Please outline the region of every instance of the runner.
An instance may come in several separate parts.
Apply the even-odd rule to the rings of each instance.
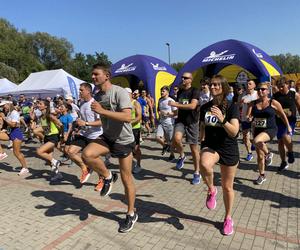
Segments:
[[[0,141],[7,141],[11,140],[13,143],[13,152],[16,157],[19,161],[22,167],[18,175],[23,175],[29,173],[29,172],[25,158],[23,154],[20,150],[23,139],[23,135],[21,130],[20,129],[20,114],[16,111],[14,106],[12,102],[4,102],[1,104],[5,106],[3,106],[3,110],[6,114],[6,116],[5,117],[4,113],[0,113],[0,116],[4,123],[6,123],[7,130],[6,131],[1,131],[0,134]],[[0,160],[1,160],[5,159],[8,155],[4,153],[2,148],[0,144]]]
[[[60,121],[63,125],[63,136],[61,139],[59,145],[58,143],[58,148],[64,155],[67,154],[68,149],[70,144],[72,128],[73,118],[70,113],[71,113],[72,109],[72,106],[66,102],[64,102],[58,107],[59,109],[60,114],[59,119]],[[67,156],[66,159],[65,161],[67,161]]]
[[[176,149],[180,156],[177,161],[176,168],[179,169],[183,168],[186,157],[184,151],[182,140],[185,133],[186,137],[186,141],[190,146],[191,151],[193,159],[194,169],[192,184],[200,184],[199,153],[198,139],[199,137],[199,110],[197,111],[199,96],[199,90],[193,87],[192,88],[193,75],[189,72],[185,72],[182,76],[182,89],[178,93],[177,102],[169,101],[169,106],[178,108],[178,115],[175,124],[173,140],[173,145]]]
[[[80,151],[84,149],[87,145],[102,134],[103,130],[101,126],[101,122],[99,114],[96,113],[91,110],[91,105],[94,100],[92,96],[92,86],[88,83],[81,83],[79,90],[81,99],[82,97],[82,102],[80,106],[80,118],[77,119],[76,123],[80,130],[74,136],[70,143],[67,153],[72,161],[81,168],[82,174],[80,179],[80,183],[83,184],[87,181],[91,174],[91,170],[84,163],[81,157]],[[97,186],[96,184],[95,190],[100,192],[104,184],[103,179],[99,175],[99,180]]]
[[[241,112],[241,124],[243,136],[243,142],[246,148],[247,152],[246,161],[250,161],[254,158],[253,157],[251,146],[250,135],[252,123],[248,121],[246,116],[249,103],[250,103],[258,98],[257,91],[255,90],[256,84],[253,80],[249,80],[247,83],[247,88],[246,93],[241,99],[241,100],[240,104],[242,109]]]
[[[140,105],[139,102],[132,97],[132,90],[129,88],[125,88],[129,95],[131,102],[132,106],[131,115],[132,120],[131,121],[132,128],[135,140],[135,146],[133,151],[133,155],[136,160],[134,163],[132,170],[132,173],[135,174],[139,173],[142,170],[141,165],[141,157],[140,140],[141,128],[142,110]]]
[[[214,178],[213,169],[216,163],[220,163],[221,173],[221,179],[225,209],[225,217],[223,227],[223,235],[230,235],[234,232],[233,225],[233,221],[231,216],[234,197],[233,183],[238,163],[239,163],[239,152],[238,148],[237,137],[239,130],[239,111],[238,104],[236,104],[226,98],[230,89],[226,79],[220,75],[216,75],[211,80],[210,89],[213,99],[201,107],[200,115],[200,123],[201,133],[205,132],[204,140],[201,145],[201,151],[200,162],[201,174],[208,188],[208,193],[206,203],[207,208],[211,210],[216,208],[217,189],[214,185]]]
[[[170,96],[169,98],[169,91],[170,91],[168,86],[163,86],[161,89],[161,97],[158,102],[158,106],[159,122],[157,129],[156,137],[156,141],[162,145],[163,146],[162,151],[162,155],[165,155],[168,150],[170,153],[170,155],[168,160],[171,161],[175,159],[174,152],[173,148],[171,144],[173,136],[174,130],[174,118],[177,114],[177,109],[176,107],[172,107],[168,105],[169,101],[175,102],[174,101]]]
[[[103,128],[103,134],[97,139],[86,147],[82,153],[82,157],[85,163],[91,168],[104,177],[104,186],[101,191],[101,196],[107,196],[111,191],[113,183],[117,178],[117,174],[108,170],[99,156],[103,156],[110,152],[112,156],[118,158],[119,162],[121,177],[125,190],[125,195],[127,199],[128,205],[126,220],[119,226],[119,232],[129,232],[133,227],[138,218],[137,214],[134,207],[135,199],[135,188],[132,173],[132,151],[134,147],[134,137],[131,124],[131,110],[132,106],[128,94],[125,89],[111,83],[110,79],[111,77],[110,69],[103,65],[97,64],[93,66],[92,77],[95,87],[101,89],[94,97],[96,101],[91,104],[91,109],[96,113],[100,114]]]
[[[296,117],[297,108],[300,114],[300,95],[294,91],[290,90],[289,85],[285,77],[281,77],[277,82],[277,86],[279,90],[278,92],[274,94],[273,98],[279,102],[282,106],[283,110],[287,117],[291,128],[292,128],[292,133],[294,133],[297,118]],[[280,166],[278,170],[281,171],[289,167],[288,163],[292,164],[295,161],[293,149],[292,136],[288,133],[287,128],[283,122],[280,118],[276,116],[276,122],[278,129],[277,135],[278,143],[278,149],[281,160]],[[288,157],[288,161],[286,161],[286,154]]]
[[[42,158],[46,160],[51,164],[51,168],[53,172],[53,176],[51,177],[50,181],[56,181],[62,179],[62,175],[59,171],[60,161],[55,159],[53,155],[54,150],[57,146],[60,139],[60,135],[63,135],[63,126],[61,122],[55,116],[50,113],[50,105],[49,101],[45,100],[41,100],[38,104],[39,109],[42,113],[41,120],[41,125],[43,130],[44,138],[44,143],[41,147],[37,149],[37,154]]]
[[[248,121],[252,121],[253,117],[254,127],[253,140],[257,154],[257,160],[259,171],[259,177],[255,180],[255,184],[261,185],[266,180],[265,171],[265,167],[272,164],[273,153],[268,150],[266,143],[267,142],[271,141],[277,132],[277,128],[275,120],[276,113],[280,116],[287,128],[289,135],[292,131],[292,130],[288,122],[288,120],[279,102],[268,97],[270,84],[267,82],[263,82],[259,84],[257,89],[258,93],[258,99],[249,104],[247,113],[247,117]]]

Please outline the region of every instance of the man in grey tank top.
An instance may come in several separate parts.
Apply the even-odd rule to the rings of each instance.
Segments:
[[[119,232],[129,232],[133,227],[138,218],[137,214],[134,207],[135,199],[135,188],[132,173],[132,151],[134,147],[134,138],[131,125],[131,110],[132,106],[127,91],[123,88],[112,84],[110,80],[111,75],[110,70],[107,66],[100,64],[93,65],[92,78],[93,82],[98,91],[94,96],[95,101],[91,105],[91,109],[100,115],[103,129],[103,134],[87,146],[82,153],[82,158],[87,165],[99,174],[104,177],[104,185],[99,195],[106,196],[110,193],[113,184],[117,179],[117,174],[108,170],[101,158],[98,156],[103,156],[109,153],[114,157],[119,159],[120,172],[122,177],[123,184],[126,191],[125,193],[128,203],[128,207],[126,219],[120,226]]]

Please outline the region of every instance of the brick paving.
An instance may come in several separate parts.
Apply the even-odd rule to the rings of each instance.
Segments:
[[[132,231],[126,234],[117,233],[119,222],[124,218],[126,210],[122,186],[120,180],[116,182],[110,196],[103,198],[93,190],[98,178],[93,174],[88,183],[81,187],[78,178],[80,172],[76,165],[67,165],[60,167],[65,180],[55,185],[49,185],[50,168],[44,162],[36,157],[35,150],[39,144],[29,144],[22,146],[32,173],[24,177],[18,176],[19,164],[10,150],[4,149],[10,156],[0,162],[0,194],[1,206],[0,249],[157,249],[300,249],[300,201],[299,197],[300,183],[300,135],[295,135],[294,150],[296,154],[296,162],[287,170],[279,174],[276,170],[280,163],[276,142],[269,145],[275,155],[273,164],[267,170],[267,181],[259,186],[252,184],[258,175],[255,160],[248,162],[242,160],[236,175],[234,188],[236,192],[233,214],[235,225],[235,233],[231,236],[222,236],[221,230],[224,213],[219,167],[215,166],[215,179],[219,190],[217,208],[212,212],[205,207],[206,187],[202,183],[194,186],[190,184],[193,172],[191,157],[189,154],[187,162],[182,170],[175,170],[175,164],[166,161],[167,156],[161,156],[160,146],[149,139],[142,146],[143,158],[142,163],[143,171],[135,176],[137,191],[136,207],[140,218]],[[241,157],[246,156],[244,146],[240,145]],[[114,159],[111,169],[118,171],[117,163]]]

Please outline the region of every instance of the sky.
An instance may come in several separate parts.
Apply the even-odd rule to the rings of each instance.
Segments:
[[[24,30],[29,33],[38,32],[45,32],[60,38],[65,38],[74,45],[74,53],[81,52],[87,54],[91,54],[103,52],[108,55],[109,59],[114,63],[126,57],[138,54],[142,54],[156,57],[168,63],[168,47],[166,43],[170,43],[170,53],[171,63],[180,62],[186,62],[202,49],[216,42],[229,39],[235,39],[253,44],[263,50],[270,55],[276,55],[282,53],[300,54],[300,19],[299,15],[300,5],[300,0],[212,0],[208,1],[200,0],[181,1],[177,0],[153,0],[149,1],[137,0],[118,1],[114,0],[45,0],[41,1],[33,0],[22,0],[8,1],[0,0],[0,17],[6,19],[19,30]]]

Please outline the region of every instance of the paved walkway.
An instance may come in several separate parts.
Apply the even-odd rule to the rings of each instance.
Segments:
[[[206,187],[202,184],[194,186],[189,183],[192,177],[192,164],[190,155],[184,168],[180,171],[176,170],[173,163],[169,163],[160,155],[161,149],[155,142],[147,141],[142,145],[144,170],[136,177],[137,194],[136,205],[139,216],[139,220],[132,231],[126,234],[117,233],[119,222],[125,217],[126,207],[124,200],[123,189],[119,179],[114,186],[110,197],[101,198],[93,189],[98,177],[94,174],[87,184],[80,188],[78,177],[80,172],[77,166],[62,166],[64,181],[56,185],[49,185],[49,167],[45,166],[43,161],[37,158],[34,152],[38,144],[25,145],[23,149],[31,169],[31,174],[25,177],[17,176],[18,163],[10,150],[5,149],[10,156],[0,163],[0,207],[1,221],[0,226],[0,249],[157,249],[300,249],[300,200],[299,195],[300,185],[300,135],[293,138],[295,142],[296,161],[289,169],[278,175],[276,170],[280,163],[275,144],[269,144],[275,154],[273,165],[268,168],[266,182],[259,186],[253,184],[253,180],[257,178],[256,165],[254,161],[249,163],[242,160],[236,176],[234,188],[236,192],[233,214],[235,225],[235,233],[231,236],[224,237],[220,232],[224,215],[219,167],[215,167],[215,178],[219,190],[217,209],[209,212],[205,205]],[[241,156],[245,156],[244,148],[241,144]],[[113,161],[112,169],[117,169],[117,163]]]

